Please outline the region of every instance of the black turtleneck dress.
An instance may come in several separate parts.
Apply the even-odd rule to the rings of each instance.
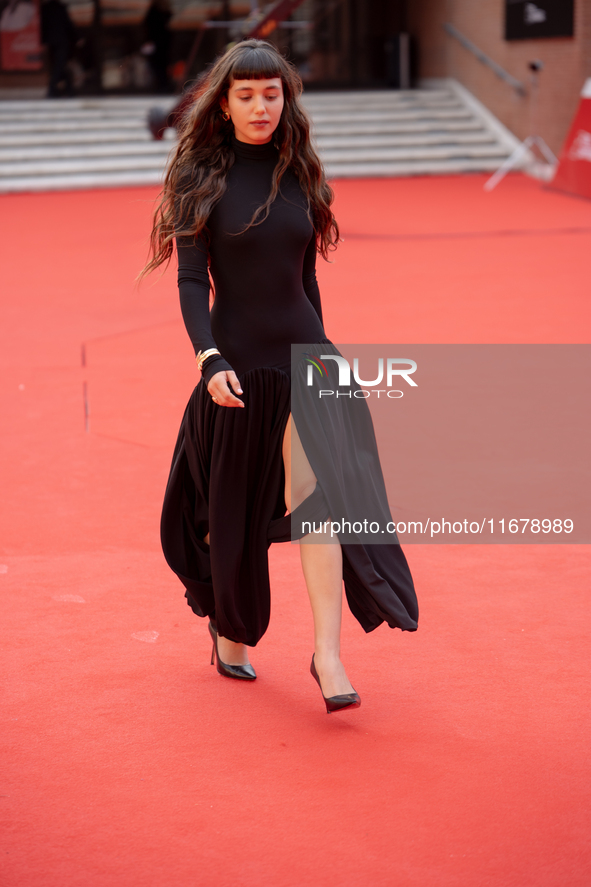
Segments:
[[[268,197],[278,153],[272,144],[250,145],[232,139],[234,159],[224,194],[211,212],[204,237],[177,240],[179,293],[183,318],[195,351],[217,348],[221,354],[206,360],[202,376],[189,401],[179,432],[162,511],[161,536],[166,560],[185,586],[187,601],[197,615],[210,617],[223,637],[254,646],[265,632],[271,615],[267,551],[270,543],[291,540],[291,517],[285,513],[282,441],[291,410],[318,481],[317,489],[293,514],[322,521],[347,507],[341,503],[343,475],[323,469],[326,459],[317,459],[313,448],[332,446],[326,431],[335,428],[334,416],[299,411],[291,402],[291,344],[310,343],[335,351],[324,332],[320,299],[315,273],[316,239],[297,176],[288,170],[266,220],[244,231],[255,211]],[[343,544],[344,581],[349,607],[367,632],[386,621],[390,626],[412,631],[417,627],[418,610],[411,575],[398,541],[390,545]],[[350,439],[348,458],[357,477],[372,463],[377,487],[383,487],[377,449],[360,457],[363,468],[356,464],[355,429],[362,426],[374,436],[365,402],[355,402],[356,413],[344,417],[345,429],[336,435]],[[244,409],[219,406],[212,401],[206,386],[215,372],[234,369],[243,389]],[[215,302],[209,311],[209,269],[215,285]],[[334,441],[335,451],[342,451],[342,441]]]

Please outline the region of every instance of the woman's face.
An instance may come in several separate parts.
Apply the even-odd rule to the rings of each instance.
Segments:
[[[221,106],[224,113],[229,112],[233,124],[236,138],[240,141],[250,144],[263,144],[270,141],[279,122],[284,103],[282,79],[278,77],[270,79],[233,80],[226,98],[222,99]]]

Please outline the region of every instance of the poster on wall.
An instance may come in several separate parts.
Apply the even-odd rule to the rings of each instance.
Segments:
[[[552,37],[572,37],[574,33],[574,0],[528,0],[505,0],[505,40],[519,40]]]
[[[0,71],[36,71],[42,69],[42,50],[40,40],[40,27],[39,0],[8,0],[0,5]]]

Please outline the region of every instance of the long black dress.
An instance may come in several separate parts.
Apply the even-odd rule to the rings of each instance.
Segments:
[[[315,236],[306,209],[306,201],[295,175],[287,171],[267,219],[243,232],[257,207],[267,199],[278,154],[272,144],[250,145],[232,139],[235,161],[229,172],[226,191],[208,218],[206,237],[178,240],[178,280],[183,317],[195,351],[216,347],[222,354],[209,359],[187,406],[179,432],[163,506],[161,536],[166,560],[185,586],[187,601],[197,615],[212,618],[223,637],[254,646],[266,631],[271,611],[267,552],[271,542],[290,541],[291,520],[301,516],[324,521],[338,506],[342,483],[339,475],[327,476],[305,444],[326,435],[322,415],[315,415],[302,439],[319,482],[314,492],[291,516],[285,514],[282,442],[290,411],[291,343],[324,343],[324,350],[334,348],[325,335],[315,269]],[[418,608],[410,571],[399,544],[384,545],[343,545],[343,569],[346,593],[350,608],[366,632],[383,623],[409,631],[417,629]],[[244,409],[214,405],[206,387],[215,372],[234,369],[243,389]],[[208,255],[215,288],[215,303],[209,313]],[[378,487],[383,484],[376,448],[371,460]],[[369,416],[365,403],[357,405]],[[209,531],[209,545],[202,541]]]

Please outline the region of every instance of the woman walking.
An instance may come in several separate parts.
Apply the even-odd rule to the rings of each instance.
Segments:
[[[309,445],[303,446],[290,408],[291,344],[308,343],[337,352],[326,337],[315,271],[316,252],[324,257],[338,242],[338,228],[331,210],[332,193],[310,140],[309,121],[299,102],[301,82],[294,68],[268,43],[249,39],[233,47],[214,64],[184,119],[177,147],[169,166],[152,234],[151,270],[170,258],[176,238],[181,309],[202,375],[183,416],[163,506],[161,533],[165,557],[185,586],[187,601],[197,615],[208,618],[218,672],[229,677],[251,680],[257,677],[247,655],[265,633],[271,612],[267,552],[271,542],[290,541],[292,521],[300,525],[302,516],[324,521],[338,508],[342,471],[329,478],[319,461],[311,465]],[[314,618],[314,654],[310,669],[320,687],[328,712],[361,704],[340,660],[340,639],[343,576],[350,608],[367,632],[385,621],[392,627],[415,631],[418,614],[412,579],[399,545],[342,545],[335,541],[300,545],[302,566]],[[383,486],[376,447],[371,469]],[[215,287],[215,302],[209,311],[210,273]]]

